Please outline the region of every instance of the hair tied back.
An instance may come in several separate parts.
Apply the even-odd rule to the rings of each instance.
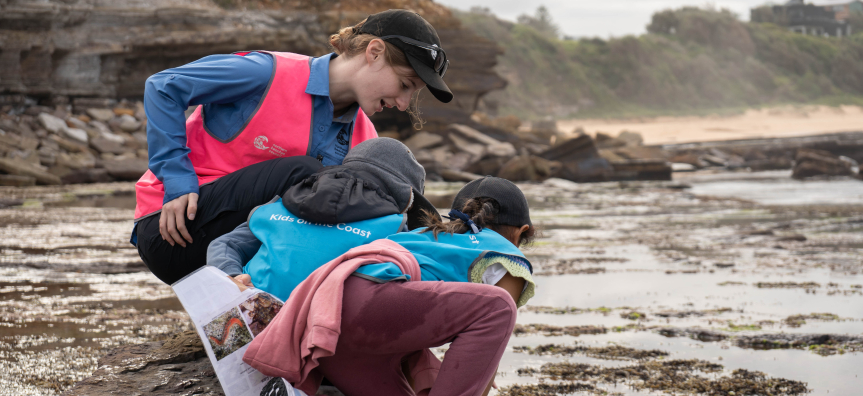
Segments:
[[[462,212],[453,208],[449,213],[449,216],[443,216],[450,220],[458,219],[462,221],[471,228],[472,232],[476,234],[481,231],[481,227],[478,227],[472,219],[469,216]]]

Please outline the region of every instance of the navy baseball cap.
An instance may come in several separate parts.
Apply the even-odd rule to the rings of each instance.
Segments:
[[[461,210],[469,199],[482,197],[494,199],[499,205],[500,210],[496,216],[495,224],[520,227],[524,225],[532,225],[529,214],[528,202],[522,191],[511,181],[502,178],[487,176],[468,183],[459,191],[453,201],[452,208]]]
[[[415,72],[426,85],[435,98],[444,103],[449,103],[454,96],[442,78],[449,64],[439,38],[434,28],[419,15],[411,11],[395,9],[370,15],[360,29],[360,33],[368,33],[379,37],[403,51]]]

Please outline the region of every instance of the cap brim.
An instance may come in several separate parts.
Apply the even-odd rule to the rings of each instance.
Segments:
[[[449,103],[453,98],[453,94],[438,73],[428,66],[405,51],[406,57],[414,70],[423,82],[425,82],[429,90],[438,101],[445,103]]]
[[[407,212],[408,219],[407,224],[409,230],[413,230],[426,226],[423,222],[424,214],[422,210],[424,209],[433,215],[438,217],[440,220],[440,215],[434,205],[415,189],[413,189],[414,198],[412,207]]]

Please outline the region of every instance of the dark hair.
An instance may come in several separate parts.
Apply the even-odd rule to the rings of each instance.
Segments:
[[[359,54],[364,53],[370,42],[380,37],[370,34],[360,32],[367,19],[365,19],[355,25],[342,28],[336,33],[331,35],[329,39],[329,43],[335,53],[346,58],[350,58]],[[410,69],[410,74],[405,77],[414,77],[416,74],[403,51],[391,43],[384,41],[386,49],[384,56],[387,63],[391,66],[397,66]],[[419,109],[419,89],[411,99],[411,103],[406,110],[412,120],[413,125],[416,130],[420,130],[425,122],[421,119],[421,113]]]
[[[519,236],[519,247],[531,244],[538,233],[537,229],[532,225],[525,231],[518,235],[520,227],[500,224],[495,224],[496,216],[500,209],[499,203],[495,199],[486,197],[478,197],[468,200],[460,210],[468,216],[479,228],[488,228],[511,240]],[[423,209],[424,216],[422,222],[427,228],[420,233],[432,232],[437,240],[438,233],[443,232],[451,234],[468,232],[470,228],[464,221],[456,220],[445,223],[437,216]]]

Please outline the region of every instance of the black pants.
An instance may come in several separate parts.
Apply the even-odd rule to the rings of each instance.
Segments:
[[[271,160],[248,166],[223,177],[212,183],[201,187],[199,192],[198,207],[195,220],[185,219],[187,228],[194,242],[183,247],[178,244],[172,246],[162,238],[159,229],[160,213],[141,220],[137,223],[138,247],[139,255],[152,273],[165,283],[172,284],[205,264],[208,245],[215,239],[231,231],[244,222],[253,208],[266,203],[278,195],[282,195],[288,188],[308,177],[322,168],[320,162],[309,156],[297,156]]]

